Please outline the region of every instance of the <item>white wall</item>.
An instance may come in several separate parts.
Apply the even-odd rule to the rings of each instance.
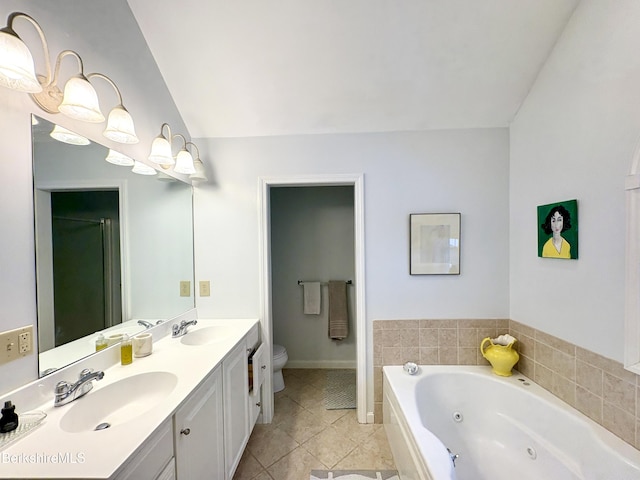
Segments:
[[[210,183],[195,189],[194,223],[195,227],[196,280],[211,280],[211,297],[195,298],[200,316],[218,318],[254,317],[259,314],[258,179],[262,176],[316,175],[364,173],[365,259],[368,362],[372,365],[372,344],[371,321],[379,319],[462,318],[508,318],[509,309],[508,288],[508,182],[509,172],[507,129],[477,129],[471,130],[412,132],[198,140],[211,155],[214,166]],[[461,276],[409,276],[409,213],[462,212]]]
[[[272,187],[270,191],[271,231],[271,245],[273,342],[287,348],[289,368],[356,368],[356,290],[353,285],[346,286],[349,320],[349,335],[341,341],[331,340],[328,335],[328,285],[321,286],[321,308],[319,314],[305,314],[303,310],[303,286],[297,284],[299,280],[306,281],[353,280],[355,276],[354,186],[321,186],[317,187]]]
[[[618,361],[622,361],[624,310],[624,178],[630,168],[633,151],[640,132],[640,57],[637,53],[640,42],[640,3],[633,0],[582,0],[510,129],[511,156],[510,202],[510,272],[511,318]],[[580,256],[579,260],[558,260],[537,258],[536,241],[536,206],[574,198],[578,199]]]
[[[36,323],[36,310],[33,205],[31,154],[31,113],[35,113],[106,145],[116,147],[124,153],[140,160],[146,159],[152,139],[159,133],[161,122],[169,122],[176,131],[187,132],[125,0],[102,1],[68,0],[61,2],[47,2],[32,0],[3,0],[0,6],[0,18],[4,21],[11,12],[20,11],[31,15],[40,23],[48,40],[53,63],[56,54],[65,49],[76,50],[84,59],[85,73],[100,72],[111,77],[120,88],[125,105],[133,116],[140,141],[137,145],[125,147],[106,140],[102,135],[103,125],[91,125],[70,120],[63,116],[43,113],[26,94],[0,89],[0,124],[2,131],[0,150],[4,175],[0,198],[0,264],[2,268],[0,275],[0,331]],[[37,378],[37,355],[32,355],[0,367],[0,391],[5,391]],[[14,28],[33,51],[38,72],[44,73],[44,62],[39,41],[34,28],[24,20],[17,20]],[[115,105],[115,93],[106,82],[100,86],[96,84],[105,112]],[[75,65],[71,58],[64,58],[62,78],[68,78]]]

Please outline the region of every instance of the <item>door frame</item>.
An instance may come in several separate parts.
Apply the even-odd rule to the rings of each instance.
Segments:
[[[36,251],[45,251],[45,256],[40,259],[36,258],[36,290],[38,322],[39,327],[42,318],[49,325],[48,329],[38,330],[38,339],[43,341],[43,345],[49,345],[53,340],[53,296],[46,293],[53,290],[53,270],[51,245],[52,241],[50,225],[51,212],[41,212],[39,208],[50,204],[51,192],[63,192],[117,189],[119,203],[120,241],[120,266],[121,284],[126,285],[121,290],[121,314],[123,319],[130,317],[130,305],[129,282],[127,277],[129,269],[129,256],[127,239],[128,225],[127,202],[127,180],[111,180],[95,179],[86,181],[50,181],[38,182],[34,184],[34,215],[35,247]]]
[[[273,373],[272,369],[273,345],[271,262],[270,187],[289,186],[303,187],[332,186],[354,186],[354,245],[355,267],[354,289],[356,293],[355,322],[356,329],[357,401],[357,418],[359,423],[373,423],[373,412],[367,412],[368,379],[366,357],[366,341],[367,337],[365,305],[365,244],[364,221],[364,174],[330,174],[328,175],[312,175],[260,177],[258,201],[260,252],[260,320],[262,328],[262,343],[266,344],[266,362],[267,370],[264,381],[262,419],[262,423],[271,423],[274,414]]]

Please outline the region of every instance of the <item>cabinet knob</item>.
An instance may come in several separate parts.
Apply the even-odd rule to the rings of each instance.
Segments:
[[[262,365],[261,369],[265,370],[266,369],[266,365]]]
[[[257,407],[261,407],[261,402],[257,402],[256,405]]]
[[[180,434],[186,435],[185,436],[190,434],[190,430],[189,428],[185,428],[180,431]]]

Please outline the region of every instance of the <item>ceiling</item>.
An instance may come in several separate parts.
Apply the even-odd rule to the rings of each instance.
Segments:
[[[506,127],[513,118],[580,0],[282,0],[275,2],[260,0],[127,0],[191,135],[196,138],[335,133],[373,132],[455,128]]]

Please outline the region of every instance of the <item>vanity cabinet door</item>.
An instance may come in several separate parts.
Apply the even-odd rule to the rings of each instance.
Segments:
[[[171,422],[167,420],[147,439],[140,449],[125,465],[122,470],[115,476],[115,480],[135,480],[144,478],[149,479],[163,478],[162,475],[166,474],[167,466],[172,465],[173,449],[172,440],[173,432]]]
[[[174,427],[175,453],[177,480],[183,480],[207,479],[218,480],[225,478],[224,450],[223,437],[223,409],[222,376],[221,371],[218,366],[207,378],[201,386],[196,389],[174,415]]]
[[[264,379],[266,368],[264,355],[265,349],[265,345],[262,343],[254,353],[252,358],[253,378],[253,384],[249,396],[249,404],[250,430],[252,430],[261,411],[262,397],[262,386]]]
[[[227,479],[232,479],[249,437],[248,382],[248,354],[245,342],[240,342],[223,361],[224,420],[225,466]]]

